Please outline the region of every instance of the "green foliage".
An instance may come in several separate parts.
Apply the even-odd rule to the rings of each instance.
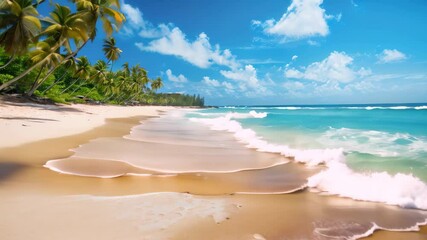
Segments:
[[[9,74],[0,74],[0,84],[1,84],[10,80],[14,77],[13,76]]]
[[[189,106],[204,107],[204,98],[199,96],[200,95],[193,95],[174,93],[165,93],[161,94],[154,94],[150,95],[145,99],[145,103],[152,105],[178,106]]]
[[[0,92],[26,94],[30,96],[34,93],[37,97],[48,98],[56,102],[65,103],[76,102],[80,103],[89,102],[119,104],[140,104],[186,106],[204,106],[204,99],[197,95],[173,94],[159,94],[155,92],[164,86],[161,78],[150,79],[145,69],[138,64],[133,66],[125,63],[120,70],[114,72],[111,65],[119,58],[122,51],[116,45],[116,40],[110,35],[120,27],[125,19],[124,15],[120,11],[119,0],[70,0],[75,4],[75,8],[69,8],[56,3],[53,10],[48,17],[41,17],[37,11],[38,4],[32,4],[32,0],[8,0],[4,3],[0,1]],[[81,57],[77,54],[87,42],[94,39],[96,35],[96,27],[101,21],[107,37],[102,47],[107,61],[98,60],[93,66],[85,56]],[[17,37],[16,41],[12,41],[15,34]]]

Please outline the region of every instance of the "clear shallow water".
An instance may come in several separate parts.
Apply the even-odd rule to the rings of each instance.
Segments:
[[[427,209],[427,104],[412,104],[380,105],[371,105],[272,106],[250,107],[225,107],[214,109],[208,109],[186,114],[193,121],[205,123],[214,130],[224,130],[233,133],[237,139],[260,151],[275,152],[295,159],[310,166],[323,163],[329,167],[324,175],[312,178],[312,185],[323,191],[356,199],[363,200],[384,202],[413,208],[413,201],[418,208]],[[374,191],[381,191],[385,188],[397,188],[396,192],[386,197],[378,196]],[[354,190],[343,189],[351,185]],[[408,197],[412,200],[403,199]]]

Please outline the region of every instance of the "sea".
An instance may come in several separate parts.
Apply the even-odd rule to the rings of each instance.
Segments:
[[[226,106],[185,112],[185,118],[190,121],[203,124],[213,131],[229,132],[235,140],[256,151],[280,154],[292,161],[297,162],[307,168],[324,166],[323,170],[307,179],[307,186],[311,191],[364,201],[377,202],[408,208],[427,210],[427,103],[403,104],[364,104],[342,105],[291,105],[269,106]]]

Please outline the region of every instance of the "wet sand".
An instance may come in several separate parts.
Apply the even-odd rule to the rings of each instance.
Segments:
[[[304,184],[305,177],[314,174],[318,169],[305,170],[299,164],[289,163],[259,170],[224,173],[193,172],[182,174],[171,174],[130,166],[123,167],[123,161],[113,161],[113,166],[107,166],[103,169],[109,174],[110,169],[120,169],[120,173],[148,174],[144,176],[127,175],[122,177],[108,178],[84,177],[57,173],[43,167],[48,159],[63,159],[78,160],[69,149],[75,149],[91,140],[102,138],[111,139],[127,135],[132,127],[138,124],[142,117],[109,119],[106,124],[85,133],[54,139],[45,140],[14,147],[0,149],[0,193],[3,197],[1,201],[0,234],[9,239],[48,239],[88,239],[99,237],[110,239],[121,237],[127,239],[139,239],[140,234],[150,235],[147,239],[220,239],[331,239],[324,236],[334,237],[356,232],[363,232],[372,227],[369,222],[374,221],[383,228],[409,227],[425,218],[424,212],[372,203],[361,202],[330,196],[324,196],[304,190],[289,194],[272,195],[268,194],[234,194],[238,192],[264,193],[271,192],[285,192],[299,187]],[[379,231],[374,234],[372,239],[426,239],[426,226],[420,232],[399,233]],[[152,133],[153,141],[158,143],[157,151],[165,151],[165,141],[170,143],[170,136],[162,137]],[[143,194],[152,192],[190,192],[198,195],[179,194],[161,194],[155,197]],[[93,160],[91,164],[100,165],[99,160],[108,165],[112,160],[84,158],[80,161]],[[153,221],[159,221],[165,225],[149,228],[142,227]],[[99,202],[94,196],[110,196]],[[162,206],[169,205],[176,206],[162,211]],[[134,199],[125,196],[138,194]],[[27,227],[30,231],[19,231]],[[140,212],[141,216],[130,213]],[[89,169],[87,165],[83,165],[83,169]],[[82,171],[78,166],[74,171]],[[150,208],[150,215],[145,215]],[[168,219],[173,223],[163,222]],[[217,216],[219,210],[221,217]],[[40,222],[41,215],[44,220]]]

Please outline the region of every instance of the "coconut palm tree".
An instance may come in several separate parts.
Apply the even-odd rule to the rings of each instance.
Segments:
[[[41,34],[47,37],[42,43],[41,48],[46,52],[47,48],[49,48],[49,52],[59,54],[60,47],[63,45],[69,54],[61,60],[65,61],[75,56],[75,52],[71,52],[70,39],[74,40],[74,42],[77,46],[82,41],[87,41],[88,38],[86,26],[83,20],[76,14],[72,14],[69,8],[56,3],[55,8],[51,13],[51,17],[43,18],[43,22],[50,24]],[[44,59],[39,57],[43,55],[38,54],[37,61],[32,60],[35,64],[31,67],[16,77],[0,86],[0,90],[4,89],[17,81],[26,75],[34,69],[49,62],[47,58],[51,55],[46,55]],[[45,78],[52,74],[60,64],[51,65],[50,70]],[[36,85],[40,86],[44,80]],[[62,64],[62,61],[58,62]]]
[[[57,44],[58,48],[64,46],[69,55],[74,52],[71,50],[70,40],[73,40],[75,45],[78,46],[89,39],[87,25],[83,18],[79,14],[75,13],[71,13],[70,8],[55,3],[55,9],[50,13],[50,17],[47,17],[41,20],[49,26],[41,33],[49,38],[54,39]]]
[[[90,36],[93,41],[96,35],[96,26],[99,19],[102,21],[103,28],[108,37],[112,36],[113,31],[117,31],[121,26],[125,19],[124,15],[119,11],[120,7],[119,0],[72,0],[76,5],[77,9],[86,21],[89,27],[90,31]]]
[[[93,88],[87,93],[85,97],[86,97],[92,92],[96,89],[97,85],[101,86],[107,79],[108,66],[106,62],[102,60],[98,60],[93,67],[93,71],[89,79],[89,81],[91,81],[95,83]]]
[[[33,43],[37,41],[36,37],[41,30],[41,24],[38,18],[38,13],[31,0],[5,0],[0,2],[0,45],[10,57],[7,63],[0,67],[1,70],[6,67],[11,63],[12,63],[16,56],[24,55],[27,52],[29,44]]]
[[[111,62],[111,70],[109,71],[112,71],[113,65],[115,61],[119,58],[122,51],[121,49],[116,46],[116,42],[114,38],[112,37],[109,38],[104,40],[103,49],[105,55],[108,60],[108,63]]]
[[[152,91],[156,92],[156,91],[162,87],[163,87],[163,83],[161,78],[159,77],[157,78],[151,82],[151,87]]]
[[[30,55],[32,62],[36,63],[40,62],[44,63],[41,68],[38,76],[35,80],[31,88],[27,93],[28,96],[31,96],[37,88],[43,82],[47,79],[52,71],[52,70],[48,71],[48,72],[41,81],[40,79],[39,81],[40,74],[45,67],[55,68],[60,65],[63,59],[63,56],[55,51],[51,46],[48,41],[43,41],[38,43],[37,42],[36,49],[30,53]]]
[[[41,30],[41,25],[36,8],[32,4],[32,0],[3,0],[0,6],[0,44],[10,56],[21,55],[27,53],[28,48],[28,44],[36,42],[36,38]]]
[[[62,63],[62,65],[64,70],[61,76],[58,78],[50,85],[44,90],[43,90],[42,94],[46,93],[48,91],[53,87],[63,80],[65,76],[70,75],[70,74],[73,75],[76,73],[77,69],[77,62],[80,60],[76,58],[71,58]],[[33,90],[34,87],[26,94],[31,96],[35,90],[36,89]],[[43,82],[44,80],[40,81]]]
[[[70,89],[77,81],[82,80],[83,80],[82,85],[86,82],[89,77],[92,70],[92,67],[87,57],[82,57],[77,59],[77,68],[75,74],[76,79],[66,88],[60,93],[62,94]],[[78,87],[75,91],[79,88],[82,86],[78,86]]]
[[[56,49],[52,48],[48,41],[41,41],[36,44],[36,48],[31,52],[30,53],[30,58],[34,64],[34,65],[26,70],[22,73],[11,80],[5,83],[0,86],[0,90],[2,90],[8,87],[20,79],[25,76],[33,70],[40,66],[44,66],[42,67],[43,69],[45,65],[51,66],[59,64],[63,59],[62,55],[56,52]]]

